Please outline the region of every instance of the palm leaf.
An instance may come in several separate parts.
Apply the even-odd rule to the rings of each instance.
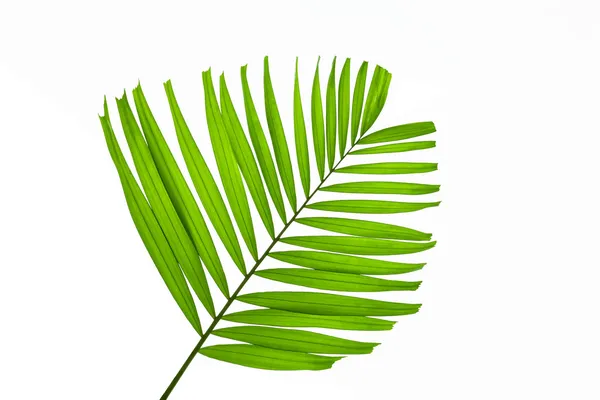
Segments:
[[[414,141],[416,142],[400,143],[396,143],[387,145],[377,146],[372,147],[354,151],[349,154],[360,155],[376,154],[389,153],[395,153],[412,151],[417,150],[421,150],[435,147],[436,144],[435,141]]]
[[[128,207],[135,225],[150,255],[173,297],[191,324],[198,333],[202,334],[200,322],[194,302],[182,272],[162,230],[142,191],[138,185],[123,155],[113,132],[105,100],[104,115],[100,119],[109,151],[119,175]]]
[[[271,80],[269,69],[268,57],[264,58],[264,82],[265,104],[266,113],[269,131],[271,136],[275,157],[284,188],[290,204],[295,213],[297,206],[294,179],[287,142],[275,97],[274,91]]]
[[[366,343],[343,339],[332,336],[307,331],[256,326],[238,326],[213,330],[214,335],[256,345],[275,349],[306,353],[335,354],[366,354],[371,352],[376,343]]]
[[[370,221],[330,217],[309,217],[305,218],[297,218],[295,222],[329,231],[351,235],[377,238],[403,240],[423,241],[427,241],[431,239],[431,234],[425,233],[412,229],[395,225]]]
[[[329,170],[332,170],[335,162],[336,130],[336,98],[335,79],[336,57],[333,58],[330,74],[328,80],[326,94],[326,139],[327,161]]]
[[[373,181],[366,182],[351,182],[332,185],[320,188],[320,190],[325,191],[347,193],[359,193],[382,194],[392,194],[415,195],[430,194],[438,191],[440,187],[439,185],[424,184],[397,182]]]
[[[382,255],[411,254],[427,250],[435,246],[435,242],[421,243],[405,242],[401,241],[366,238],[346,236],[301,236],[297,237],[292,237],[282,238],[281,242],[301,247],[327,251],[346,254],[365,255]]]
[[[268,144],[251,93],[244,66],[241,71],[243,97],[248,133],[243,128],[223,74],[220,78],[218,99],[209,69],[203,73],[204,103],[208,133],[217,169],[208,166],[182,114],[170,81],[164,84],[181,153],[203,209],[196,202],[139,85],[133,93],[141,130],[125,96],[117,101],[121,123],[142,188],[138,184],[119,147],[106,108],[100,119],[110,154],[118,174],[133,221],[153,261],[180,309],[201,338],[163,396],[166,400],[196,354],[239,365],[270,370],[323,370],[343,358],[329,355],[370,353],[378,343],[356,341],[299,328],[376,331],[390,330],[395,322],[372,317],[408,315],[418,312],[420,305],[321,292],[347,293],[418,290],[421,281],[385,279],[374,276],[410,273],[423,268],[424,264],[377,259],[382,256],[418,253],[436,246],[429,233],[402,226],[362,219],[336,217],[328,213],[383,214],[412,212],[439,205],[439,201],[415,202],[344,198],[344,193],[367,194],[426,195],[439,191],[439,185],[402,182],[353,180],[344,183],[326,184],[331,174],[362,175],[421,174],[437,170],[437,163],[399,161],[343,165],[347,155],[394,153],[423,150],[436,146],[434,141],[398,142],[436,131],[432,122],[399,125],[368,133],[385,105],[392,74],[377,65],[365,96],[367,85],[367,63],[363,62],[351,87],[350,59],[346,59],[337,81],[334,57],[325,90],[325,114],[317,61],[310,103],[313,151],[309,150],[297,63],[294,76],[293,121],[295,156],[290,154],[270,74],[268,58],[264,60],[264,80],[265,112],[272,149]],[[246,275],[239,284],[223,272],[226,259],[218,255],[209,227],[210,223],[235,265]],[[281,291],[241,294],[245,285],[254,275],[283,284]],[[249,196],[271,240],[263,254],[258,254],[257,236],[251,214]],[[204,267],[227,300],[219,313],[214,313],[214,295],[210,293]],[[284,236],[294,222],[331,234],[327,235]],[[194,294],[213,318],[204,332],[195,306]],[[227,314],[228,308],[236,301],[260,308]],[[208,337],[213,334],[235,343],[203,347]],[[256,262],[247,270],[239,242],[240,238]],[[318,182],[310,184],[310,157],[317,163]],[[267,257],[284,264],[278,268],[258,269]],[[276,233],[272,216],[272,205],[285,225]],[[299,179],[306,201],[297,204],[295,180]],[[314,202],[313,197],[320,192],[331,192],[334,199]],[[279,243],[311,250],[273,251]],[[318,210],[327,214],[309,217],[300,215],[304,209]],[[307,292],[285,291],[289,284],[312,289]],[[293,214],[286,214],[281,185]],[[237,326],[216,328],[221,320],[231,321]],[[294,176],[291,158],[297,161],[299,176]]]
[[[314,151],[319,177],[322,182],[324,178],[325,154],[325,135],[323,111],[320,82],[319,73],[320,56],[316,68],[313,81],[311,100],[311,115]]]
[[[296,59],[296,67],[294,87],[294,131],[298,165],[305,197],[308,198],[310,189],[310,169],[308,149],[302,102],[300,91],[298,72],[298,59]]]
[[[178,140],[187,168],[200,199],[214,228],[239,270],[245,274],[245,264],[238,240],[221,194],[211,173],[184,119],[175,97],[171,82],[169,80],[164,84]]]
[[[338,102],[338,125],[339,147],[340,158],[345,155],[348,131],[348,127],[350,115],[350,59],[348,58],[345,62],[342,69],[339,83],[338,92],[339,101]]]
[[[394,262],[375,259],[358,257],[332,253],[309,251],[286,251],[282,252],[271,252],[269,256],[278,260],[288,263],[309,268],[326,271],[339,272],[351,274],[380,275],[401,274],[415,271],[421,269],[426,264],[414,264]]]
[[[132,154],[135,166],[150,204],[173,252],[191,286],[211,316],[215,314],[214,306],[205,275],[195,248],[176,211],[167,193],[143,136],[129,105],[126,95],[116,101],[126,139]]]
[[[286,212],[276,171],[272,156],[268,145],[253,102],[247,78],[247,66],[242,66],[241,71],[242,85],[244,96],[244,103],[249,133],[266,185],[275,207],[280,217],[284,223],[287,221]]]
[[[220,76],[220,90],[223,121],[225,125],[225,129],[234,155],[257,209],[262,221],[270,236],[274,239],[274,228],[271,211],[269,206],[264,187],[258,168],[251,149],[231,100],[226,84],[224,75]]]
[[[375,200],[335,200],[331,201],[324,201],[311,204],[306,208],[318,210],[340,212],[366,214],[386,214],[410,212],[416,211],[427,208],[438,206],[441,202],[402,202]]]
[[[255,260],[258,259],[256,240],[246,193],[243,186],[240,171],[235,160],[232,148],[232,144],[228,139],[228,135],[223,121],[223,117],[218,105],[212,81],[211,70],[203,72],[203,78],[207,125],[218,169],[225,192],[234,217],[240,230],[242,237]]]
[[[318,289],[345,292],[367,292],[409,290],[416,290],[419,286],[421,282],[412,282],[388,280],[359,275],[355,275],[344,273],[320,271],[307,269],[285,268],[275,268],[257,271],[255,275],[268,279],[281,282]]]
[[[390,142],[399,140],[403,140],[420,136],[435,132],[436,130],[434,124],[431,122],[418,122],[420,123],[415,123],[400,125],[384,129],[370,134],[366,136],[359,141],[359,144],[369,144]]]
[[[240,323],[284,327],[298,327],[321,328],[344,330],[363,330],[368,331],[391,330],[395,322],[381,319],[367,317],[341,316],[330,316],[296,313],[272,309],[255,309],[224,315],[223,320]]]
[[[437,170],[437,163],[423,163],[401,162],[387,162],[383,163],[379,163],[355,165],[339,168],[335,172],[342,173],[367,174],[407,174],[429,172]]]
[[[322,370],[331,368],[334,362],[339,360],[342,357],[319,356],[314,354],[279,350],[253,345],[231,344],[233,345],[217,345],[199,349],[198,352],[208,357],[223,361],[254,368],[273,370]],[[166,398],[164,394],[162,398]]]
[[[386,70],[380,66],[376,66],[366,99],[362,120],[361,131],[361,137],[372,126],[382,110],[386,100],[389,87],[391,80],[391,74]]]
[[[155,120],[140,85],[133,90],[135,103],[144,134],[152,157],[155,162],[168,194],[176,210],[192,240],[201,258],[217,285],[225,296],[229,296],[229,291],[227,281],[213,241],[205,221],[188,185],[167,144]]]
[[[353,95],[352,106],[351,138],[351,144],[354,145],[358,134],[361,117],[361,115],[363,108],[366,81],[367,77],[368,64],[365,60],[362,64],[357,74]]]
[[[308,314],[323,315],[358,316],[389,316],[413,314],[419,310],[421,304],[411,304],[383,301],[342,295],[312,292],[263,292],[238,296],[239,301],[250,304],[274,309]]]

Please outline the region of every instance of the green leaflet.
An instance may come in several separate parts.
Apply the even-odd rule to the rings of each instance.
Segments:
[[[209,133],[215,158],[223,186],[230,206],[233,214],[241,233],[242,237],[254,259],[258,259],[256,240],[248,202],[242,179],[229,142],[223,120],[215,94],[210,70],[203,72],[203,81],[205,98],[206,118]]]
[[[384,255],[411,254],[427,250],[435,246],[436,242],[417,243],[411,242],[403,242],[390,240],[342,236],[299,236],[283,238],[280,241],[287,244],[319,250],[329,251],[348,254],[363,255]]]
[[[365,174],[410,174],[431,172],[437,170],[438,163],[424,163],[402,162],[384,162],[382,163],[362,164],[349,166],[336,169],[335,172],[340,173]]]
[[[358,316],[329,316],[304,314],[272,309],[256,309],[233,313],[224,316],[223,319],[228,321],[247,324],[264,325],[286,327],[305,327],[324,328],[344,330],[359,330],[370,331],[391,330],[396,322],[373,318]]]
[[[336,57],[334,57],[328,81],[326,93],[326,126],[327,158],[329,170],[333,169],[335,158],[336,132],[336,102],[335,79],[335,73]]]
[[[343,66],[340,78],[338,90],[338,122],[339,148],[340,158],[344,157],[346,147],[348,131],[348,126],[350,114],[350,59],[348,57]]]
[[[437,145],[435,141],[417,141],[415,142],[401,143],[378,146],[357,150],[350,152],[350,154],[355,155],[380,154],[385,153],[396,153],[405,152],[433,148]]]
[[[269,71],[268,57],[264,57],[264,89],[266,113],[268,126],[275,154],[277,165],[286,194],[293,211],[295,212],[297,208],[297,204],[294,179],[292,167],[288,148],[283,126],[278,109]]]
[[[322,100],[321,93],[319,75],[319,68],[320,56],[317,63],[313,82],[311,100],[311,115],[312,127],[313,141],[318,172],[321,182],[324,178],[325,152],[324,124]]]
[[[187,284],[185,278],[157,220],[126,162],[113,132],[109,117],[108,109],[105,98],[104,105],[104,116],[99,117],[110,154],[118,173],[122,185],[129,210],[137,230],[148,252],[172,296],[186,317],[198,334],[202,334],[201,326],[194,301]]]
[[[359,128],[364,99],[368,66],[368,62],[364,61],[362,64],[358,72],[354,88],[352,104],[351,134],[351,145],[355,144]]]
[[[431,238],[431,234],[426,233],[400,226],[376,222],[343,218],[325,217],[308,217],[306,218],[297,218],[296,222],[309,226],[321,229],[344,234],[367,237],[402,240],[421,241],[429,241]]]
[[[245,264],[239,243],[223,199],[211,173],[190,132],[179,107],[170,81],[166,81],[164,85],[178,140],[185,162],[195,188],[211,222],[221,240],[238,268],[245,274]]]
[[[305,353],[336,354],[367,354],[372,352],[372,349],[379,343],[371,343],[361,342],[339,338],[333,336],[301,330],[276,328],[256,326],[235,326],[237,327],[222,328],[212,332],[217,336],[248,343],[268,348]]]
[[[205,356],[222,361],[249,367],[268,370],[322,370],[331,368],[334,362],[339,360],[343,357],[334,357],[271,349],[260,346],[241,344],[231,344],[229,345],[216,345],[200,349],[199,353]]]
[[[241,125],[229,94],[225,80],[224,73],[220,78],[220,90],[221,106],[224,125],[236,160],[242,174],[247,185],[260,217],[267,231],[272,239],[275,237],[272,216],[262,180],[250,146]]]
[[[312,209],[327,211],[368,214],[386,214],[408,212],[418,211],[426,208],[438,206],[440,202],[417,203],[411,202],[399,202],[376,200],[335,200],[331,201],[326,201],[310,204],[305,207]]]
[[[144,139],[130,107],[125,93],[122,98],[117,100],[117,104],[121,121],[128,145],[131,151],[135,166],[149,203],[173,252],[192,288],[211,316],[215,315],[214,306],[206,278],[199,258],[193,243],[183,225],[169,197]]]
[[[204,219],[188,185],[167,144],[154,118],[140,85],[138,85],[133,91],[136,108],[149,149],[168,194],[186,230],[189,234],[203,262],[224,296],[229,297],[229,291],[227,281],[213,241]]]
[[[348,292],[370,292],[393,291],[413,291],[419,288],[421,282],[411,282],[388,280],[359,275],[297,268],[277,268],[258,271],[255,274],[261,277],[272,280],[295,285],[324,290]]]
[[[376,66],[368,92],[362,119],[361,136],[372,126],[383,108],[391,80],[391,74],[386,70],[378,66]]]
[[[379,92],[379,95],[377,100],[377,104],[372,113],[370,117],[372,121],[369,123],[373,124],[381,112],[385,104],[387,97],[389,88],[391,81],[392,75],[386,70],[385,80]]]
[[[388,316],[414,314],[419,310],[421,304],[411,304],[382,301],[332,294],[309,292],[262,292],[242,295],[238,297],[238,301],[258,306],[294,312],[319,315],[362,316]]]
[[[432,133],[436,131],[435,125],[431,121],[427,122],[420,122],[401,125],[391,127],[371,133],[358,141],[358,145],[381,143],[408,139]]]
[[[321,188],[322,191],[349,193],[391,194],[416,195],[429,194],[439,191],[440,185],[393,182],[388,182],[368,181],[366,182],[353,182],[337,184]]]
[[[310,182],[310,167],[306,131],[299,84],[298,71],[298,58],[296,58],[296,64],[294,90],[294,131],[298,165],[303,189],[306,198],[309,198]]]
[[[319,270],[353,274],[380,275],[386,275],[401,274],[420,270],[426,264],[414,264],[394,262],[366,258],[346,255],[313,251],[295,251],[270,252],[269,257],[288,263],[300,266]]]
[[[282,221],[286,223],[287,219],[283,200],[274,162],[255,108],[251,95],[247,79],[247,66],[241,67],[241,76],[246,116],[250,137],[268,190],[277,211]]]
[[[363,111],[362,121],[360,131],[359,138],[367,131],[370,126],[366,126],[370,123],[370,118],[369,113],[372,113],[372,111],[377,102],[378,92],[381,86],[385,79],[385,70],[378,65],[376,65],[369,87],[369,88]]]

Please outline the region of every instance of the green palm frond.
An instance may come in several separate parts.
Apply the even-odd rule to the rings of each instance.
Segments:
[[[264,103],[267,134],[260,121],[247,78],[247,66],[241,68],[244,120],[236,109],[223,74],[214,83],[210,69],[202,73],[207,131],[217,168],[210,169],[183,116],[170,81],[163,84],[185,166],[200,202],[198,203],[156,121],[140,85],[132,91],[137,120],[126,94],[116,101],[121,124],[141,187],[135,178],[115,136],[105,100],[101,122],[109,152],[117,170],[133,221],[166,286],[200,339],[162,398],[167,398],[196,354],[244,366],[272,370],[326,370],[345,355],[369,354],[378,343],[355,341],[302,328],[375,331],[390,330],[395,322],[380,317],[415,314],[421,304],[384,301],[354,296],[362,292],[416,291],[421,281],[387,279],[379,276],[411,273],[422,268],[424,264],[382,260],[377,257],[424,252],[436,245],[431,234],[406,227],[336,214],[388,214],[412,212],[437,206],[439,201],[406,201],[346,198],[347,194],[424,196],[439,191],[439,185],[388,181],[366,181],[352,178],[356,175],[388,175],[421,174],[437,170],[436,162],[360,162],[360,155],[409,152],[435,147],[435,141],[403,141],[436,132],[433,122],[419,122],[370,131],[385,105],[392,74],[377,65],[367,86],[368,62],[362,62],[352,85],[350,59],[346,59],[337,78],[335,57],[332,61],[325,88],[321,87],[319,61],[314,72],[310,102],[302,100],[297,58],[293,82],[293,140],[295,155],[291,152],[281,116],[269,70],[269,60],[264,58]],[[310,290],[240,293],[246,284],[253,276]],[[283,236],[294,222],[320,231],[308,236]],[[240,343],[203,346],[210,334]],[[243,275],[241,279],[227,276],[222,266],[233,263]],[[213,320],[202,325],[194,295]],[[245,311],[227,313],[234,301],[255,307]],[[332,184],[327,181],[332,174],[344,174],[351,181]],[[270,237],[271,243],[256,243],[261,225]],[[278,268],[258,269],[267,257],[281,264]],[[329,192],[333,200],[312,201],[317,192]],[[278,242],[304,249],[272,251]],[[301,216],[305,209],[325,211],[323,216]],[[218,295],[226,298],[225,306],[217,312],[214,305]],[[221,293],[211,293],[208,279],[212,279]],[[229,321],[239,325],[216,328],[219,321]],[[219,255],[215,241],[221,242],[227,253]],[[275,213],[285,225],[277,233]],[[316,167],[317,180],[311,178],[311,161]],[[252,256],[252,266],[244,260],[244,250]],[[359,162],[341,166],[349,157]],[[253,208],[259,218],[251,218]],[[261,255],[257,249],[267,247]]]

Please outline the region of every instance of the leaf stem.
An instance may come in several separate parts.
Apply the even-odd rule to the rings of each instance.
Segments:
[[[236,290],[230,297],[217,316],[213,320],[211,324],[201,336],[199,341],[187,358],[159,400],[166,400],[169,396],[192,361],[204,343],[235,299],[244,286],[273,248],[279,241],[281,237],[298,216],[308,203],[329,177],[337,168],[356,144],[355,142],[344,155],[323,179],[289,221],[285,225],[277,236],[263,254],[257,261],[251,270],[246,275]]]

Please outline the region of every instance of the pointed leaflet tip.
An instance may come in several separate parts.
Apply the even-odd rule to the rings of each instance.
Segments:
[[[122,95],[121,98],[116,97],[115,99],[117,104],[117,106],[122,105],[126,105],[130,104],[128,102],[126,91],[124,90]]]
[[[106,95],[104,96],[103,107],[104,115],[101,117],[107,117],[108,119],[108,108]]]

